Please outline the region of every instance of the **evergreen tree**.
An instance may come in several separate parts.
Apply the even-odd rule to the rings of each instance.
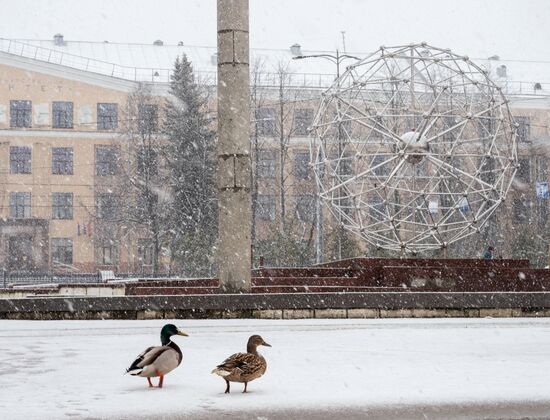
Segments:
[[[171,175],[169,181],[173,197],[171,212],[173,235],[171,247],[173,263],[187,276],[212,275],[213,258],[217,236],[217,205],[215,135],[211,128],[211,120],[207,113],[207,98],[204,92],[195,81],[191,64],[184,55],[176,60],[170,84],[170,92],[173,97],[166,103],[164,127],[167,143],[164,150],[167,173]]]

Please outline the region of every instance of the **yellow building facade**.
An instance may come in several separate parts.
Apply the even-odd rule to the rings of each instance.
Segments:
[[[127,147],[125,137],[120,133],[128,94],[136,88],[137,83],[25,58],[1,54],[0,60],[0,265],[9,271],[67,271],[92,272],[100,268],[128,270],[138,265],[137,256],[127,247],[106,247],[95,242],[96,212],[98,187],[117,174],[120,154]],[[158,85],[159,95],[166,91],[165,87]]]
[[[112,192],[110,188],[129,154],[129,141],[124,132],[128,95],[138,88],[139,82],[0,51],[0,267],[7,271],[94,272],[101,269],[137,273],[150,271],[150,253],[146,245],[146,235],[136,231],[116,230],[107,241],[98,202]],[[282,105],[280,85],[269,84],[257,87],[262,93],[261,100],[252,99],[251,147],[255,176],[255,225],[253,234],[256,241],[267,240],[287,222],[298,241],[322,251],[324,260],[328,257],[327,240],[337,223],[326,207],[319,209],[315,197],[315,184],[309,165],[309,128],[323,87],[295,84],[284,87],[290,92]],[[504,257],[514,256],[514,242],[502,236],[502,232],[520,233],[533,230],[545,237],[548,226],[548,203],[535,197],[535,182],[548,181],[546,142],[550,142],[550,100],[543,96],[511,95],[511,110],[520,123],[519,149],[522,167],[508,199],[496,215],[495,225],[501,236],[492,237],[490,232],[482,238],[483,244],[495,244]],[[156,70],[147,84],[152,96],[163,98],[168,96],[168,83],[155,80]],[[357,253],[369,252],[364,243],[358,241]],[[216,97],[212,95],[209,102],[215,114]],[[165,263],[158,271],[167,272]],[[316,234],[321,225],[324,235]],[[322,224],[315,223],[319,214]],[[216,85],[212,79],[209,87]]]

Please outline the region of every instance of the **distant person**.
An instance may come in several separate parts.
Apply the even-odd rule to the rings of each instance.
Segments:
[[[490,260],[494,258],[493,254],[494,250],[495,249],[491,246],[489,246],[484,254],[483,258],[487,260]]]

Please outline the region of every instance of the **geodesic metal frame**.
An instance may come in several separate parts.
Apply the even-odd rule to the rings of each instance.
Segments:
[[[433,249],[445,249],[451,244],[479,231],[505,198],[518,166],[515,124],[502,89],[489,79],[488,73],[466,57],[422,43],[380,49],[349,67],[323,95],[312,126],[311,159],[321,199],[326,202],[344,227],[378,248],[415,253]]]

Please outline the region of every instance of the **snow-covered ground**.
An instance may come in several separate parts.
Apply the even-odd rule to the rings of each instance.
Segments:
[[[382,413],[379,418],[405,417],[450,418],[449,412],[463,419],[469,407],[495,407],[474,417],[482,418],[491,413],[514,418],[543,413],[550,409],[550,319],[416,319],[387,320],[182,320],[173,322],[188,332],[190,337],[174,337],[185,353],[182,365],[166,377],[164,389],[149,389],[145,379],[122,374],[137,354],[147,346],[158,344],[160,327],[167,321],[0,321],[0,419],[101,418],[272,418],[362,418],[367,412]],[[247,337],[258,332],[273,348],[260,348],[268,361],[268,370],[265,376],[249,384],[249,394],[242,394],[242,385],[233,383],[231,395],[224,395],[225,381],[209,372],[230,353],[244,350]]]

